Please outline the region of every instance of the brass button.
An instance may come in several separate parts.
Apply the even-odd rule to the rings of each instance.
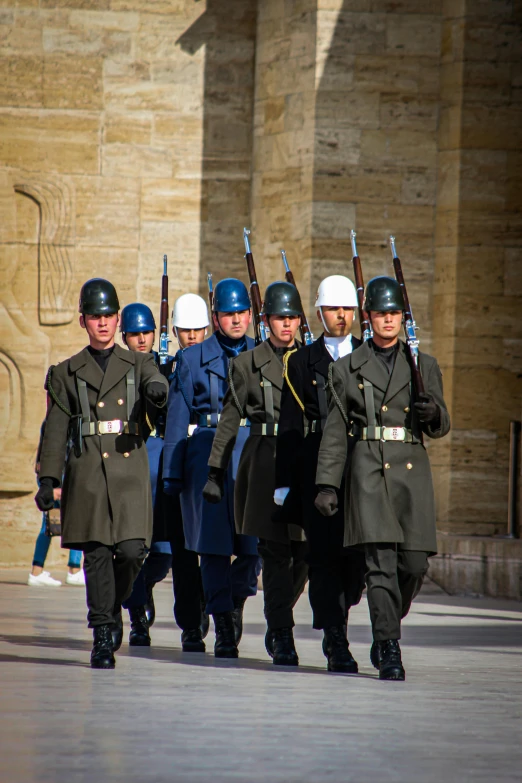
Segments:
[[[364,384],[360,383],[359,385],[358,383],[358,388],[361,390],[365,389],[364,388]]]
[[[390,469],[391,466],[389,462],[385,463],[384,468],[386,469]]]
[[[317,381],[314,379],[313,381],[312,379],[312,384],[315,385],[317,385]]]
[[[410,470],[411,470],[413,466],[412,463],[407,463],[406,466],[407,469]]]
[[[122,405],[124,404],[124,400],[120,398],[120,399],[117,400],[117,404],[121,406]]]
[[[102,401],[101,401],[99,402],[98,403],[98,407],[103,408],[105,405],[106,404]]]
[[[383,412],[387,412],[388,410],[388,408],[385,404],[384,406],[383,404],[382,409]]]
[[[102,456],[106,459],[109,458],[109,454],[108,452],[104,452]]]
[[[128,458],[130,456],[129,452],[124,452],[123,456],[126,458]]]
[[[410,410],[409,406],[407,406],[404,408],[404,412],[409,413],[410,411]]]
[[[263,381],[261,381],[260,384],[261,387],[263,387]]]

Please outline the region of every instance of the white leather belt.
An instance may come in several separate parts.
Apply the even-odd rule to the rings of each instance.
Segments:
[[[404,427],[374,427],[370,428],[366,427],[362,431],[361,440],[368,440],[392,441],[405,442],[412,442],[412,431]]]

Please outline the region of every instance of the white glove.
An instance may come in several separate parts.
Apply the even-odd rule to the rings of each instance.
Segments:
[[[283,505],[288,494],[290,490],[289,486],[275,489],[273,498],[276,505],[281,506]]]

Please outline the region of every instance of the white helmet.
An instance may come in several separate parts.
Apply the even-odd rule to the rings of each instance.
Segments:
[[[330,306],[342,306],[348,308],[356,308],[358,303],[355,286],[349,278],[341,275],[331,275],[323,280],[320,284],[318,289],[315,303],[315,307]]]
[[[172,322],[174,327],[185,329],[199,329],[209,327],[209,319],[207,305],[205,301],[201,296],[191,293],[181,295],[175,302],[172,313]]]

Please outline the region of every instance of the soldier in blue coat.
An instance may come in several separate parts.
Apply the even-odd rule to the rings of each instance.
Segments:
[[[210,338],[179,353],[175,375],[170,387],[165,438],[163,471],[164,491],[168,494],[180,496],[186,544],[187,548],[200,554],[201,571],[207,611],[213,615],[216,637],[214,652],[217,657],[237,657],[242,627],[242,612],[246,598],[256,594],[259,563],[256,537],[236,534],[234,518],[234,487],[241,451],[248,435],[247,422],[243,422],[233,448],[231,460],[223,481],[223,500],[214,506],[203,499],[202,492],[207,479],[208,462],[227,386],[229,358],[254,347],[254,341],[245,335],[252,316],[246,286],[239,280],[229,278],[221,281],[215,286],[213,321],[215,332]],[[188,425],[196,425],[191,438],[187,437]],[[231,555],[237,555],[232,564]]]
[[[200,628],[201,618],[201,580],[197,555],[185,550],[179,500],[163,495],[162,460],[166,416],[163,411],[158,412],[148,405],[146,422],[148,428],[147,449],[149,460],[153,510],[153,538],[147,558],[134,584],[131,596],[122,605],[128,609],[131,622],[129,644],[133,646],[150,646],[151,641],[149,631],[154,621],[153,586],[166,577],[172,565],[174,596],[174,613],[176,621],[182,630],[182,647],[185,652],[205,651]],[[141,303],[132,303],[123,308],[121,316],[121,329],[124,342],[130,350],[147,353],[152,352],[158,364],[158,355],[152,349],[154,342],[156,325],[154,317],[149,307]],[[165,364],[159,364],[160,371],[168,380],[172,380],[175,363],[174,357],[170,356]],[[196,337],[202,340],[208,325],[208,315],[205,308],[206,321]],[[179,527],[181,535],[170,535],[177,532]]]

